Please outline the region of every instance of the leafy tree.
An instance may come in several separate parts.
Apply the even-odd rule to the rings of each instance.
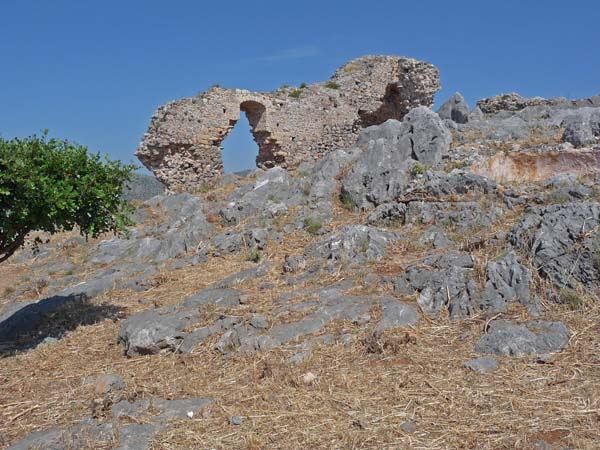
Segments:
[[[119,161],[112,161],[97,154],[89,154],[86,147],[63,140],[48,139],[45,131],[41,137],[33,136],[22,139],[5,140],[0,137],[0,262],[4,261],[23,245],[28,234],[32,231],[43,231],[53,234],[60,231],[68,231],[77,227],[82,235],[96,237],[105,232],[119,232],[132,223],[129,218],[131,207],[121,196],[124,182],[130,180],[131,173],[136,167],[132,165],[124,165]]]

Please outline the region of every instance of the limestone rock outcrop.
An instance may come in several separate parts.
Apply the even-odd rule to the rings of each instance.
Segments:
[[[223,173],[221,144],[239,119],[241,110],[247,115],[253,136],[259,147],[257,165],[262,168],[280,166],[289,169],[308,159],[316,159],[334,149],[348,147],[354,144],[362,128],[382,123],[389,119],[401,120],[411,109],[420,105],[432,106],[435,93],[440,87],[438,69],[429,63],[399,56],[366,56],[347,63],[336,71],[328,81],[297,88],[282,88],[272,93],[261,93],[238,89],[226,89],[216,86],[195,97],[172,101],[158,108],[136,153],[143,164],[172,189],[192,189],[215,180]]]

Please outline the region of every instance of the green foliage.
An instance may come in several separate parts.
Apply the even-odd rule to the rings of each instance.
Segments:
[[[343,208],[349,211],[353,211],[356,209],[357,205],[349,193],[345,192],[342,192],[340,196],[340,200]]]
[[[337,83],[333,81],[328,81],[323,85],[327,88],[334,89],[340,89],[341,86]]]
[[[465,159],[461,159],[463,160],[458,160],[450,162],[444,167],[444,170],[449,173],[450,172],[455,169],[464,169],[468,167],[469,165],[468,161]]]
[[[304,223],[304,228],[308,233],[312,235],[315,235],[321,230],[322,226],[322,220],[316,217],[310,216],[305,218]]]
[[[6,297],[12,294],[16,291],[16,288],[12,286],[7,286],[4,290],[4,297]]]
[[[412,174],[415,175],[422,175],[428,170],[428,166],[418,162],[417,162],[413,165],[412,170]]]
[[[289,95],[289,97],[295,98],[295,99],[299,98],[302,92],[302,90],[300,89],[294,89]]]
[[[361,242],[361,244],[360,249],[361,253],[365,253],[368,251],[370,243],[370,237],[367,235]]]
[[[246,255],[246,261],[250,261],[256,263],[258,263],[261,259],[261,255],[259,251],[256,247],[252,247],[248,252]]]
[[[560,302],[568,306],[572,310],[576,310],[580,309],[584,306],[585,302],[581,295],[573,289],[566,288],[560,289],[559,296]]]
[[[305,89],[307,87],[307,83],[303,82],[302,82],[299,87],[301,89]]]
[[[201,193],[204,194],[209,192],[210,191],[210,187],[208,184],[204,183],[197,187],[197,193]]]
[[[40,137],[34,136],[23,139],[4,140],[0,138],[0,262],[4,261],[22,246],[28,233],[32,231],[43,231],[52,234],[73,229],[77,227],[82,235],[96,237],[105,232],[119,232],[132,223],[128,216],[132,207],[122,198],[123,182],[129,181],[135,166],[103,158],[98,154],[89,154],[86,147],[65,141],[47,138],[45,133]]]

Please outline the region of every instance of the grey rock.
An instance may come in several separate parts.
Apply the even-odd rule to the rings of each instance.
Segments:
[[[479,357],[465,362],[464,365],[467,368],[473,371],[480,373],[487,373],[495,371],[498,367],[498,362],[496,358],[492,357]]]
[[[123,191],[123,198],[128,201],[136,200],[141,201],[148,200],[157,195],[161,195],[165,193],[165,187],[158,179],[153,176],[137,173],[133,173],[130,181],[126,182]]]
[[[254,267],[247,269],[242,270],[227,277],[219,281],[214,283],[209,287],[214,288],[227,288],[236,286],[241,284],[248,280],[262,277],[269,271],[270,266],[266,261]]]
[[[266,329],[269,327],[269,323],[268,319],[264,316],[259,314],[254,314],[251,319],[250,321],[250,325],[255,328],[258,329]]]
[[[229,419],[230,424],[235,426],[239,426],[242,425],[245,419],[243,416],[231,416]]]
[[[465,230],[473,228],[488,227],[498,220],[503,215],[503,210],[498,207],[490,207],[487,211],[483,211],[477,202],[430,202],[415,201],[409,203],[405,218],[406,223],[430,225],[434,224],[442,227],[446,229]]]
[[[531,304],[529,288],[531,280],[531,274],[529,270],[519,262],[520,260],[515,253],[511,251],[507,255],[496,261],[488,263],[486,269],[486,283],[481,297],[480,306],[483,309],[494,312],[505,312],[509,303],[517,301],[523,305],[536,309],[538,308]]]
[[[400,428],[404,433],[408,433],[411,434],[415,432],[417,428],[414,422],[410,421],[405,421],[407,422],[403,422],[400,426]]]
[[[85,380],[85,384],[93,385],[95,393],[100,395],[104,395],[118,391],[124,389],[125,385],[124,381],[122,377],[116,374],[106,374],[95,377],[91,377]]]
[[[302,193],[300,188],[291,176],[288,171],[280,167],[276,167],[265,171],[261,170],[256,170],[257,176],[253,185],[249,187],[244,185],[236,191],[228,198],[226,206],[221,209],[219,213],[224,222],[228,224],[236,224],[245,219],[262,211],[267,202],[275,203],[282,203],[287,207],[298,204],[302,198]]]
[[[477,106],[475,106],[470,112],[468,117],[468,121],[472,121],[471,122],[484,120],[485,116],[481,109]]]
[[[92,256],[90,260],[92,264],[104,264],[116,261],[149,262],[161,262],[184,254],[197,248],[200,242],[212,233],[212,227],[203,214],[203,203],[201,199],[190,194],[183,193],[169,196],[157,196],[144,203],[145,207],[152,209],[162,220],[158,225],[150,224],[138,227],[128,238],[117,237],[102,241],[95,247],[91,249]]]
[[[200,319],[200,312],[201,307],[211,304],[221,307],[229,307],[239,305],[242,299],[238,292],[231,289],[210,288],[183,300],[178,304],[137,313],[124,321],[121,326],[118,339],[124,346],[126,355],[131,356],[145,354],[155,354],[165,352],[178,352],[185,353],[191,351],[195,345],[212,335],[229,329],[239,322],[239,318],[222,317],[211,325],[197,329],[191,332],[183,331],[194,326]]]
[[[167,351],[177,351],[182,344],[186,333],[182,331],[186,328],[195,324],[199,319],[199,313],[190,309],[175,312],[171,307],[156,309],[135,314],[123,322],[119,331],[118,340],[124,345],[126,355],[131,356],[149,354],[155,354]]]
[[[170,420],[177,419],[189,419],[189,412],[194,416],[200,415],[203,409],[215,401],[211,398],[198,398],[194,397],[185,399],[167,400],[155,397],[151,397],[131,402],[123,400],[111,406],[111,414],[114,419],[127,418],[138,420],[143,417],[147,419],[149,414],[153,414],[149,422],[164,428]]]
[[[424,314],[433,319],[438,317],[443,308],[447,308],[452,318],[464,317],[472,314],[476,309],[478,295],[476,283],[472,279],[474,263],[473,259],[470,255],[451,250],[441,255],[434,254],[426,258],[422,263],[406,269],[405,273],[395,278],[394,283],[396,291],[403,295],[412,295],[417,293],[417,303]]]
[[[53,428],[46,430],[31,433],[23,439],[6,450],[65,450],[84,449],[89,448],[89,441],[96,442],[100,444],[109,444],[113,437],[113,431],[111,423],[100,423],[93,419],[86,419],[75,425],[63,428]]]
[[[262,228],[252,228],[245,233],[245,240],[246,246],[252,248],[256,248],[259,250],[265,250],[267,247],[269,236],[269,232]]]
[[[406,126],[396,120],[390,119],[382,124],[366,128],[361,137],[364,141],[368,135],[372,139],[364,143],[365,149],[352,164],[350,171],[343,181],[341,194],[347,203],[352,203],[361,209],[368,209],[383,203],[392,201],[401,195],[408,182],[407,170],[412,150]]]
[[[363,263],[369,261],[378,261],[385,255],[386,249],[391,243],[396,241],[400,238],[396,233],[380,230],[376,228],[362,225],[346,225],[336,232],[326,236],[325,238],[315,243],[308,246],[305,252],[306,256],[316,259],[331,266],[336,266],[340,264],[347,264],[349,265]]]
[[[302,351],[304,352],[299,352],[294,354],[287,359],[288,364],[297,365],[301,364],[308,360],[311,356],[311,352],[309,351]]]
[[[317,161],[308,180],[309,196],[312,201],[318,201],[324,199],[328,199],[333,195],[337,188],[337,178],[348,164],[357,157],[361,150],[357,148],[346,150],[342,149],[333,151],[329,153]]]
[[[447,101],[443,104],[437,112],[442,119],[449,119],[457,123],[463,124],[468,122],[470,113],[468,105],[463,96],[458,92],[457,92]]]
[[[425,180],[422,188],[430,196],[442,199],[442,198],[455,195],[477,194],[482,195],[492,194],[496,193],[498,183],[485,177],[463,170],[454,169],[451,173],[436,172],[428,171],[425,174]]]
[[[221,307],[229,307],[238,305],[242,303],[242,295],[236,290],[228,288],[208,288],[183,300],[180,304],[185,308],[196,309],[206,305],[211,304]]]
[[[379,332],[392,328],[414,325],[418,320],[417,314],[414,308],[392,297],[387,296],[380,299],[383,312],[383,318],[376,326],[375,330]]]
[[[306,267],[306,258],[300,255],[296,255],[292,256],[286,255],[284,261],[282,269],[284,273],[295,273],[305,269]]]
[[[549,189],[556,188],[564,186],[568,186],[576,184],[579,176],[575,173],[569,172],[562,172],[555,175],[543,183],[544,188]]]
[[[213,256],[225,256],[225,255],[239,252],[245,243],[243,235],[232,231],[226,231],[215,236],[211,239],[212,253]]]
[[[423,164],[433,166],[441,162],[441,158],[448,152],[452,138],[450,133],[444,126],[438,115],[426,107],[420,106],[410,111],[404,118],[403,123],[407,128],[412,158]]]
[[[406,211],[406,205],[402,203],[385,203],[378,206],[372,211],[369,214],[366,219],[366,223],[370,225],[389,226],[396,226],[404,224]]]
[[[119,444],[116,450],[149,450],[151,447],[151,443],[154,436],[160,429],[156,424],[133,424],[121,425],[120,427],[118,439]]]
[[[453,242],[446,235],[442,230],[436,227],[431,227],[423,231],[422,235],[418,239],[419,244],[432,247],[434,249],[445,249],[449,248],[453,246]]]
[[[488,333],[480,339],[475,346],[475,352],[505,356],[521,357],[528,355],[538,355],[557,352],[561,350],[569,343],[570,333],[564,324],[560,322],[533,321],[523,325],[518,325],[508,320],[500,319],[490,322]]]
[[[568,203],[542,207],[532,208],[525,216],[512,230],[509,234],[509,240],[511,244],[528,252],[541,276],[553,281],[554,285],[560,288],[566,287],[573,288],[579,284],[588,289],[593,289],[600,280],[600,276],[594,262],[599,252],[597,227],[600,223],[600,209],[598,203]]]
[[[598,135],[600,137],[600,112],[593,115],[577,114],[566,117],[563,121],[564,132],[562,138],[564,142],[567,142],[578,148],[592,145],[596,143]]]
[[[426,107],[417,107],[409,112],[402,123],[391,119],[379,125],[366,128],[361,135],[357,144],[363,151],[352,164],[350,171],[343,181],[341,196],[361,209],[369,209],[380,204],[393,201],[401,195],[408,182],[408,170],[417,162],[426,165],[437,165],[448,151],[451,140],[451,135],[439,116]]]

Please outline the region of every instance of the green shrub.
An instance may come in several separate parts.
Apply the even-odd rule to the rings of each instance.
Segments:
[[[197,188],[197,193],[207,193],[210,191],[210,187],[208,184],[204,183]]]
[[[411,170],[412,174],[415,175],[422,175],[428,170],[428,166],[418,162],[416,162],[413,166]]]
[[[252,247],[248,252],[246,255],[245,260],[257,263],[261,260],[261,255],[259,251],[256,247]]]
[[[316,217],[310,216],[304,219],[304,228],[309,234],[314,235],[318,234],[322,227],[322,220]]]
[[[129,181],[135,166],[103,158],[98,154],[89,154],[86,147],[63,140],[47,139],[46,132],[40,137],[34,136],[23,139],[4,140],[0,138],[0,262],[7,259],[23,245],[28,234],[33,231],[43,231],[52,234],[77,228],[82,235],[96,237],[105,232],[120,232],[133,222],[128,218],[132,208],[122,197],[124,181]]]
[[[572,310],[580,309],[584,306],[585,302],[583,298],[579,293],[572,289],[567,288],[563,288],[559,293],[559,298],[561,303],[566,305]]]
[[[290,97],[295,98],[295,99],[299,98],[302,92],[300,89],[296,89],[290,93],[289,96]]]
[[[14,293],[16,290],[16,288],[11,286],[9,286],[4,289],[4,295],[5,297],[10,295]]]
[[[357,205],[349,193],[345,192],[341,192],[343,193],[340,196],[340,200],[343,208],[349,211],[353,211],[356,209]]]
[[[299,87],[301,89],[305,89],[307,87],[307,83],[303,82],[302,82]]]
[[[326,88],[335,89],[340,89],[341,86],[337,83],[333,81],[329,80],[331,81],[327,81],[324,85]]]

